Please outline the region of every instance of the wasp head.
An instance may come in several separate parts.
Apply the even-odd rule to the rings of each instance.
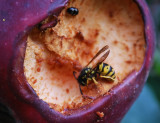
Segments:
[[[89,78],[89,74],[91,70],[92,69],[88,67],[83,69],[78,77],[78,79],[77,79],[80,85],[85,86],[87,85],[87,81]]]

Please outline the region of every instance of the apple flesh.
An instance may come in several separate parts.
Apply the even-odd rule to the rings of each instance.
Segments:
[[[117,1],[108,0],[105,4],[99,4],[94,1],[86,1],[82,3],[74,2],[70,1],[67,5],[67,1],[63,0],[53,1],[36,1],[28,2],[24,0],[23,2],[18,1],[14,2],[10,1],[6,2],[3,0],[0,3],[0,15],[2,28],[0,30],[1,31],[0,35],[1,39],[0,44],[0,66],[1,64],[0,73],[1,84],[0,91],[1,101],[9,107],[12,111],[17,120],[25,122],[98,122],[119,122],[123,117],[140,92],[148,75],[153,55],[155,37],[154,36],[153,25],[149,10],[145,2],[138,0],[137,1],[127,0],[119,1],[122,8],[117,8],[118,6]],[[83,90],[86,94],[90,94],[98,98],[94,100],[83,100],[79,92],[78,84],[71,74],[73,70],[78,70],[88,62],[95,54],[105,44],[109,45],[111,52],[109,56],[105,62],[109,63],[116,71],[117,80],[113,83],[101,82],[102,86],[97,89],[103,91],[97,94],[97,91],[92,83],[89,89],[83,88]],[[31,31],[29,30],[52,13],[57,16],[59,15],[60,22],[53,28],[45,30],[43,33],[35,28]],[[79,14],[74,17],[67,15],[65,9],[72,5],[76,6],[79,10]],[[72,44],[75,44],[71,53],[66,51],[66,47],[60,48],[56,45],[63,36],[65,46]],[[89,45],[87,56],[90,56],[86,58],[81,57],[84,51],[80,49],[77,56],[77,48],[81,48],[81,46],[86,49]],[[55,76],[51,79],[50,77],[54,72],[56,74],[60,71],[59,77],[65,72],[67,76],[63,75],[64,78],[57,79]],[[104,5],[103,9],[99,11],[91,11],[99,5]],[[99,29],[99,35],[95,37],[96,29],[100,27],[94,24],[97,23],[104,28]],[[47,70],[51,73],[42,74],[46,69],[46,65],[55,67]],[[42,76],[38,76],[39,72],[45,77],[46,81],[41,81]],[[54,61],[58,59],[60,70],[56,66]],[[117,13],[107,15],[110,9]],[[85,22],[83,23],[79,22],[85,17]],[[58,83],[61,85],[51,84],[52,79],[54,83]],[[56,93],[61,94],[56,100]],[[62,79],[66,81],[66,85],[63,85]],[[129,47],[129,51],[126,50],[125,46]],[[32,77],[33,77],[37,77],[33,82]],[[87,9],[84,5],[90,5]],[[129,4],[131,8],[124,6]],[[51,43],[53,37],[55,42]],[[42,49],[42,60],[40,53]],[[76,39],[80,45],[76,44]],[[47,59],[47,58],[51,58],[51,62]],[[69,90],[69,95],[67,92],[66,88]],[[46,94],[51,92],[51,96]],[[80,27],[78,24],[85,25]],[[119,43],[114,44],[115,40]],[[38,59],[36,59],[35,54],[37,55]],[[88,18],[85,14],[89,14]],[[132,11],[132,6],[135,11]],[[46,85],[43,88],[42,84]],[[59,105],[58,108],[54,105]],[[64,5],[66,7],[63,11]],[[124,62],[129,60],[131,62]],[[63,98],[59,99],[61,95]],[[105,16],[105,10],[107,11]],[[72,84],[73,88],[70,88]],[[76,37],[78,33],[78,38]]]
[[[67,6],[60,14],[58,18],[59,21],[55,27],[42,31],[35,27],[30,33],[27,40],[27,47],[25,55],[24,66],[24,70],[27,80],[36,92],[41,99],[50,104],[51,107],[61,112],[66,113],[66,110],[71,109],[75,109],[80,106],[85,105],[93,101],[94,100],[84,100],[80,93],[79,86],[76,80],[73,75],[73,71],[81,72],[81,70],[94,56],[103,46],[108,45],[110,50],[110,53],[108,57],[104,62],[109,64],[115,69],[116,77],[117,79],[113,82],[105,81],[97,80],[100,84],[96,85],[92,82],[87,87],[81,87],[84,94],[95,98],[107,93],[112,87],[122,82],[128,75],[134,71],[139,71],[143,63],[144,59],[146,46],[144,34],[144,27],[143,20],[141,16],[140,11],[137,6],[133,1],[129,0],[110,0],[97,2],[96,0],[86,0],[82,2],[77,0],[76,2],[71,0]],[[67,12],[67,9],[73,6],[79,9],[79,14],[75,16],[72,15]],[[91,63],[91,67],[96,61],[99,57]]]

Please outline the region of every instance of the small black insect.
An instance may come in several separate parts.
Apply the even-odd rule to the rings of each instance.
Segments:
[[[67,12],[71,15],[73,16],[78,15],[79,11],[78,9],[74,7],[71,7],[67,9]]]

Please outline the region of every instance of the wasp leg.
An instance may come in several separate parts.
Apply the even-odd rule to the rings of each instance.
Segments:
[[[84,96],[82,91],[81,88],[80,84],[79,83],[79,87],[81,95]]]
[[[98,83],[94,77],[92,77],[92,79],[95,85],[96,84],[97,86]]]
[[[91,96],[84,95],[81,89],[81,86],[79,85],[80,92],[83,98],[86,99],[84,98],[92,99],[92,100],[96,98],[93,97],[89,97]]]
[[[93,79],[87,79],[87,88],[90,83],[90,81]]]
[[[96,78],[92,77],[93,82],[97,85],[99,83],[94,79]]]
[[[87,78],[87,86],[88,88],[89,81]]]
[[[114,81],[116,80],[111,77],[107,76],[100,76],[101,78],[112,79],[110,80]]]

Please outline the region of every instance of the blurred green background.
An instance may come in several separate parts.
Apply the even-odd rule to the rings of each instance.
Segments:
[[[155,23],[156,37],[157,37],[156,48],[155,52],[153,65],[148,79],[146,84],[140,95],[129,111],[126,115],[122,121],[122,123],[160,123],[160,0],[146,0],[149,6]]]

